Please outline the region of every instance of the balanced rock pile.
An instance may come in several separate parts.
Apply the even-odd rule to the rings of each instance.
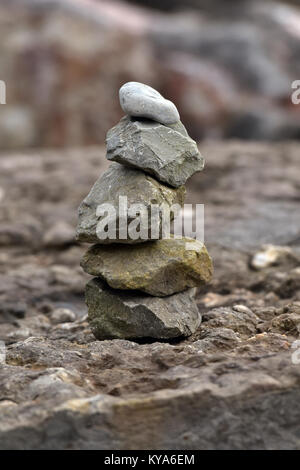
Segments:
[[[90,325],[96,338],[101,339],[121,338],[126,339],[145,338],[168,339],[192,334],[200,324],[201,317],[194,298],[197,287],[210,281],[212,274],[212,262],[203,243],[184,237],[180,239],[163,237],[163,227],[164,213],[175,204],[183,206],[186,180],[196,172],[203,169],[204,159],[199,153],[196,143],[190,138],[181,122],[175,105],[161,96],[155,89],[141,83],[129,82],[122,86],[119,93],[121,106],[126,115],[107,135],[107,159],[112,161],[110,167],[96,182],[88,195],[79,206],[79,220],[76,240],[93,244],[83,257],[81,265],[86,272],[95,276],[86,286],[86,300]],[[128,209],[133,205],[142,209],[149,225],[141,238],[136,236],[138,223]],[[152,208],[160,206],[157,217],[153,217]],[[127,218],[121,217],[125,200]]]

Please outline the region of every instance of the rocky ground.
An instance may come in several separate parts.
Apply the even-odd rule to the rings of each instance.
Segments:
[[[300,188],[299,145],[295,143],[264,144],[231,142],[201,145],[201,149],[208,163],[205,172],[192,178],[188,187],[188,201],[205,204],[207,246],[214,261],[215,271],[212,283],[198,292],[198,305],[204,318],[201,326],[191,338],[174,342],[95,341],[89,328],[83,296],[85,283],[89,278],[78,265],[86,247],[74,243],[76,208],[106,164],[102,150],[97,148],[2,154],[0,160],[0,339],[7,347],[1,348],[0,381],[0,448],[29,449],[263,449],[300,449],[300,357],[293,343],[300,335]]]

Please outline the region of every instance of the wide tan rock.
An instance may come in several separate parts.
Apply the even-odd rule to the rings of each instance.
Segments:
[[[116,245],[112,246],[94,245],[84,255],[81,262],[82,268],[89,274],[100,277],[106,281],[112,288],[128,290],[139,290],[155,296],[166,296],[193,287],[200,286],[210,281],[212,274],[212,261],[204,245],[200,242],[188,238],[178,239],[170,238],[138,245]]]

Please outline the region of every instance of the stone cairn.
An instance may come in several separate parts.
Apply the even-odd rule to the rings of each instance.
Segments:
[[[164,98],[153,88],[137,82],[128,82],[121,87],[119,94],[121,107],[126,114],[117,125],[107,132],[107,159],[112,161],[108,169],[96,182],[79,207],[79,219],[76,236],[78,241],[93,244],[83,257],[81,265],[84,270],[95,277],[86,285],[86,301],[88,308],[88,320],[96,339],[110,339],[114,338],[129,339],[145,338],[168,339],[191,335],[198,327],[202,319],[195,301],[196,288],[210,281],[212,274],[212,262],[203,243],[186,237],[180,238],[162,238],[163,208],[154,220],[150,216],[150,209],[153,204],[170,208],[174,203],[183,206],[186,180],[204,167],[204,159],[199,153],[196,143],[189,137],[174,104]],[[147,210],[152,232],[157,233],[157,239],[153,240],[153,235],[143,240],[122,235],[119,212],[120,196],[127,196],[128,207],[132,204],[142,204]],[[116,209],[107,222],[116,227],[115,237],[106,239],[99,234],[99,221],[103,220],[103,215],[98,215],[97,207],[108,204]],[[186,249],[186,244],[192,241],[192,249]]]

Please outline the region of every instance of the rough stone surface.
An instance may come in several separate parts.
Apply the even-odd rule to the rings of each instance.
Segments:
[[[86,301],[88,308],[88,320],[95,337],[100,340],[117,338],[124,339],[152,338],[157,339],[171,339],[183,336],[188,336],[195,332],[201,321],[201,317],[194,299],[196,291],[194,288],[166,297],[143,296],[139,293],[133,293],[111,289],[100,278],[95,278],[86,285]]]
[[[186,180],[195,173],[202,170],[204,166],[204,158],[200,155],[197,145],[192,139],[185,135],[174,127],[170,128],[148,120],[137,121],[130,118],[125,117],[114,127],[107,133],[107,156],[108,160],[116,161],[123,164],[140,169],[155,176],[159,180],[172,186],[178,187],[186,183]]]
[[[2,153],[0,160],[0,340],[6,344],[6,361],[0,364],[0,449],[11,449],[300,449],[299,434],[300,411],[299,390],[299,363],[292,362],[299,354],[295,341],[299,341],[300,277],[298,255],[300,251],[299,186],[300,176],[298,143],[265,144],[261,143],[205,143],[202,152],[210,157],[206,171],[188,181],[188,202],[205,202],[205,235],[209,251],[214,261],[214,275],[210,284],[199,289],[196,300],[203,319],[196,333],[183,340],[161,342],[117,340],[95,341],[86,317],[87,309],[84,303],[84,289],[89,276],[77,265],[86,248],[75,243],[45,248],[44,237],[59,220],[76,227],[76,208],[95,180],[95,175],[107,166],[104,148],[76,149],[69,151],[34,151],[18,153]],[[289,247],[294,256],[280,257],[277,262],[257,271],[249,263],[265,243]],[[50,317],[57,308],[69,308],[76,316],[76,320],[68,323],[54,323]]]
[[[212,261],[203,243],[188,238],[176,239],[170,238],[138,245],[114,246],[93,245],[86,253],[81,260],[81,265],[85,272],[95,276],[99,276],[107,282],[112,288],[119,289],[139,290],[155,296],[167,296],[184,290],[190,287],[202,286],[210,281],[212,276]]]
[[[155,204],[159,205],[166,204],[170,207],[173,203],[182,205],[185,197],[185,187],[173,189],[161,184],[151,177],[139,171],[124,166],[117,163],[112,163],[107,171],[98,179],[85,199],[84,199],[79,208],[79,219],[76,234],[77,240],[82,242],[97,243],[137,243],[144,240],[133,240],[130,236],[122,240],[119,236],[119,219],[118,215],[119,203],[119,196],[127,196],[127,201],[128,205],[141,203],[147,208],[149,219],[151,215],[151,204]],[[96,230],[100,217],[96,215],[97,206],[101,204],[111,204],[116,210],[116,219],[114,216],[112,222],[116,224],[116,239],[107,238],[100,240],[97,235]],[[153,226],[153,230],[161,237],[161,229],[162,213],[160,216],[157,220],[157,227]],[[149,238],[151,237],[151,233],[149,233]]]
[[[145,84],[137,82],[127,82],[120,88],[119,92],[120,104],[124,112],[130,116],[142,118],[147,118],[161,123],[166,125],[178,122],[180,118],[177,108],[171,101],[167,100],[157,91],[151,87]]]

